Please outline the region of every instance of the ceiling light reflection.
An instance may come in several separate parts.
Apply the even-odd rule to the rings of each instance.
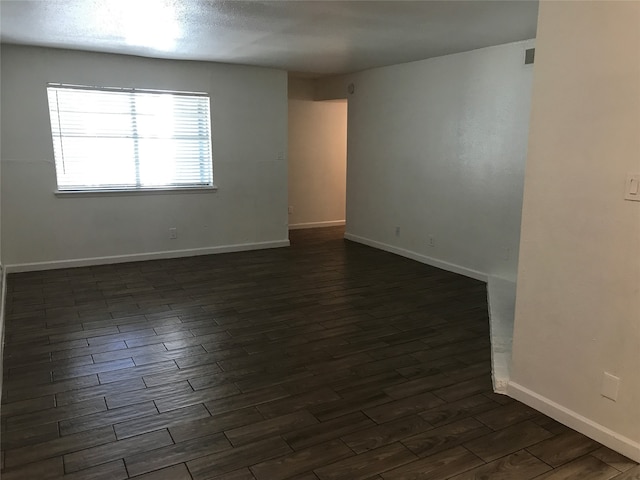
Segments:
[[[123,8],[121,15],[124,39],[130,45],[151,48],[157,50],[170,51],[174,49],[182,30],[177,18],[175,5],[170,1],[147,0],[132,0],[128,2],[122,2]]]

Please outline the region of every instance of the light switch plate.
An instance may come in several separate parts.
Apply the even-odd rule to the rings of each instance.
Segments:
[[[628,174],[625,185],[625,200],[636,201],[640,201],[640,174]]]

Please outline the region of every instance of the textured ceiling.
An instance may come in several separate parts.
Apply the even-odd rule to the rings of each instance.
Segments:
[[[336,74],[422,59],[535,37],[538,1],[454,1],[220,1],[188,0],[2,0],[0,7],[2,42],[128,54],[160,58],[204,60],[273,67],[295,72],[318,74]]]

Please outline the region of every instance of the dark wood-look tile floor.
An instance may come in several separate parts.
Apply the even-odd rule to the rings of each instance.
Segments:
[[[509,479],[628,479],[640,476],[639,465],[519,403],[492,393],[485,284],[344,240],[340,228],[291,232],[292,248],[11,275],[8,284],[2,411],[2,479],[145,479],[308,480]]]

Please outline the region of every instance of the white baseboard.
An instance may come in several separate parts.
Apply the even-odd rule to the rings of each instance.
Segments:
[[[430,257],[411,251],[349,233],[345,233],[344,238],[352,241],[373,247],[411,259],[431,266],[462,275],[485,282],[488,280],[488,275],[484,273],[458,265]]]
[[[334,221],[329,221],[313,222],[293,224],[289,224],[289,229],[292,230],[312,228],[318,228],[336,226],[341,226],[345,225],[345,220],[336,220]]]
[[[640,444],[601,425],[573,411],[514,382],[509,382],[507,389],[508,395],[585,435],[635,461],[640,463]]]
[[[7,273],[14,273],[57,269],[121,263],[186,257],[264,249],[287,247],[291,244],[288,239],[286,240],[248,243],[199,248],[132,254],[64,260],[43,262],[26,263],[7,265],[5,269]]]

